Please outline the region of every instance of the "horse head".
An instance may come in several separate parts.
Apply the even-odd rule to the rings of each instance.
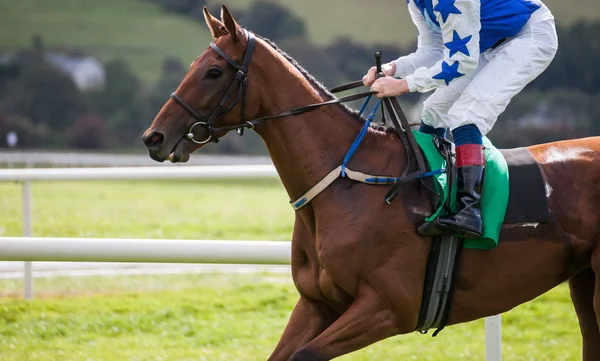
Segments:
[[[151,125],[144,133],[143,140],[148,149],[151,158],[160,162],[169,159],[173,162],[188,162],[191,153],[210,142],[216,142],[229,131],[242,124],[247,117],[255,117],[258,111],[260,89],[252,89],[256,82],[247,80],[255,76],[249,68],[254,48],[254,38],[240,27],[227,8],[223,6],[221,14],[222,20],[215,18],[204,8],[205,21],[214,39],[213,43],[192,63],[188,72],[176,90],[157,115]]]

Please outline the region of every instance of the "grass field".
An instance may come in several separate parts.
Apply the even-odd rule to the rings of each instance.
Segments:
[[[159,276],[134,276],[38,279],[35,284],[37,299],[29,303],[18,299],[22,285],[21,280],[0,280],[0,361],[98,360],[108,361],[127,360],[265,360],[279,337],[297,296],[289,277],[280,275],[225,276],[221,275],[163,275]],[[293,217],[285,191],[277,181],[254,181],[162,182],[79,182],[33,183],[34,234],[38,236],[63,236],[216,239],[256,239],[289,240]],[[579,360],[581,343],[576,318],[569,300],[567,287],[563,285],[531,303],[519,307],[503,316],[504,361]],[[484,335],[483,320],[446,329],[436,338],[416,334],[396,337],[340,359],[348,361],[389,360],[484,360]],[[18,185],[0,183],[0,235],[20,235],[20,189]]]
[[[105,60],[122,57],[133,65],[137,73],[148,83],[152,83],[160,75],[161,64],[166,56],[173,56],[188,64],[207,46],[210,38],[205,25],[181,17],[165,14],[157,4],[144,0],[57,0],[53,1],[33,0],[0,0],[0,50],[30,46],[33,34],[41,34],[46,44],[50,46],[73,46]],[[306,22],[311,41],[317,44],[327,44],[342,36],[364,43],[399,43],[407,45],[415,41],[416,31],[406,10],[404,2],[399,0],[301,0],[273,0],[289,7]],[[600,5],[594,0],[578,0],[575,4],[562,0],[545,0],[559,21],[568,24],[580,19],[600,19]],[[211,0],[218,5],[224,3],[233,7],[244,7],[256,0]]]
[[[73,182],[33,183],[33,203],[34,235],[39,236],[137,238],[285,240],[290,240],[294,212],[288,204],[287,195],[279,181],[265,181],[240,182],[222,181],[201,182],[197,181],[123,182]],[[16,236],[21,235],[20,185],[0,183],[0,236]]]
[[[196,275],[172,276],[122,276],[115,278],[48,279],[36,282],[37,294],[45,295],[30,303],[6,298],[0,300],[0,359],[4,361],[97,360],[111,361],[124,360],[238,360],[242,361],[265,360],[278,340],[297,295],[289,280],[280,276],[269,282],[258,276],[238,276],[234,279],[224,276]],[[533,302],[503,315],[503,352],[505,361],[531,361],[580,360],[580,343],[577,323],[564,285]],[[475,361],[484,360],[484,333],[483,320],[446,329],[437,338],[416,334],[395,337],[340,359],[350,361],[391,360],[460,360]],[[20,282],[0,280],[0,286],[9,290],[20,289]]]

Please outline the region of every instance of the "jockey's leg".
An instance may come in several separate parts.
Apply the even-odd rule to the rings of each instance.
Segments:
[[[453,233],[457,233],[464,237],[476,238],[481,236],[483,228],[480,206],[481,190],[484,168],[484,162],[482,140],[482,136],[477,126],[470,124],[455,128],[452,133],[455,141],[456,150],[457,182],[457,199],[458,207],[456,212],[448,218],[440,218],[439,223]]]
[[[444,128],[436,128],[427,124],[422,120],[420,125],[419,132],[428,134],[432,134],[440,137],[445,138],[447,130]]]
[[[461,144],[457,144],[457,162],[460,167],[458,185],[461,198],[457,215],[444,223],[454,231],[470,236],[476,236],[482,229],[474,229],[481,221],[474,221],[480,215],[478,190],[481,186],[483,166],[479,134],[472,130],[476,128],[482,136],[490,131],[498,117],[506,108],[512,98],[546,69],[555,56],[558,45],[553,17],[544,5],[532,17],[520,33],[495,49],[491,49],[482,55],[489,61],[477,74],[448,112],[448,121],[454,136],[465,136]],[[464,129],[472,129],[466,133]]]
[[[448,119],[448,113],[453,105],[460,97],[479,72],[487,63],[487,59],[480,57],[479,65],[476,71],[472,74],[455,79],[450,85],[437,89],[423,104],[421,132],[438,135],[439,136],[445,136],[446,130],[452,126]],[[427,222],[418,227],[419,234],[426,236],[432,236],[454,231],[438,223],[437,224]]]
[[[421,124],[419,131],[428,134],[434,134],[441,137],[445,137],[448,126],[446,119],[448,113],[453,103],[457,101],[466,88],[476,75],[477,71],[472,74],[455,80],[450,86],[439,88],[423,103],[422,117]],[[486,61],[482,59],[484,63]]]

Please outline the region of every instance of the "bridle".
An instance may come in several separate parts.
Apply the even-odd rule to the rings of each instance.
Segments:
[[[243,28],[247,36],[248,42],[242,64],[237,63],[213,42],[209,43],[211,48],[237,70],[235,77],[226,90],[215,109],[206,117],[200,116],[196,111],[174,92],[171,94],[171,98],[196,120],[184,137],[197,144],[204,144],[211,142],[219,143],[218,132],[236,130],[241,136],[244,129],[254,129],[255,125],[266,120],[290,116],[308,112],[327,105],[348,102],[372,96],[376,92],[368,91],[292,109],[278,114],[265,116],[248,121],[245,120],[246,114],[246,95],[248,84],[248,70],[256,44],[257,35]],[[408,161],[401,178],[387,177],[374,177],[378,179],[384,179],[394,185],[386,196],[386,203],[390,203],[398,196],[401,185],[409,181],[431,176],[432,172],[428,173],[424,158],[410,129],[410,125],[396,98],[392,97],[381,100],[390,114],[390,118],[405,149]],[[241,99],[241,112],[242,117],[240,125],[214,127],[215,121],[230,112]],[[330,90],[335,93],[356,88],[362,85],[362,81],[355,81]],[[199,125],[207,129],[208,137],[201,141],[194,138],[193,129]],[[342,166],[340,166],[344,175],[345,165],[355,150],[354,144]],[[417,170],[408,175],[413,157],[416,162]],[[381,74],[381,54],[376,55],[378,66],[378,70]],[[231,104],[227,108],[226,104],[237,89],[237,94]],[[358,135],[356,148],[362,139],[362,135]],[[300,198],[300,203],[304,204],[305,199]],[[362,134],[368,126],[366,122]],[[385,184],[378,180],[376,184]],[[336,169],[330,174],[335,175]]]
[[[245,121],[245,116],[246,94],[248,83],[248,68],[250,64],[255,47],[256,37],[251,31],[246,31],[248,42],[246,50],[242,64],[238,64],[233,60],[213,42],[210,43],[210,47],[228,62],[232,66],[237,70],[236,75],[221,98],[216,108],[206,117],[201,116],[189,105],[174,92],[171,94],[171,98],[193,117],[196,121],[190,128],[185,137],[197,144],[205,144],[211,141],[218,142],[217,132],[226,129],[222,128],[214,128],[214,122],[225,115],[234,108],[241,99],[242,103],[242,121],[243,127],[235,126],[228,130],[236,129],[253,128],[252,124]],[[193,131],[196,126],[202,126],[208,131],[208,138],[201,141],[194,139],[194,135]],[[233,94],[237,89],[237,94],[229,107],[225,107]]]
[[[211,142],[218,143],[219,139],[217,134],[223,131],[237,130],[238,134],[242,135],[244,129],[254,129],[255,125],[266,120],[284,117],[303,113],[314,110],[323,106],[339,103],[348,102],[364,98],[375,93],[373,92],[363,92],[324,102],[297,108],[274,115],[265,116],[248,121],[246,121],[246,96],[248,84],[248,70],[256,44],[256,37],[260,37],[245,29],[244,30],[247,36],[248,42],[242,64],[237,63],[213,42],[210,43],[210,48],[227,61],[233,67],[237,70],[236,75],[221,98],[217,106],[207,117],[203,117],[179,96],[174,91],[170,97],[187,112],[196,122],[192,124],[188,131],[183,137],[197,144],[205,144]],[[237,125],[217,127],[215,127],[215,121],[223,117],[235,107],[241,99],[241,123]],[[204,127],[208,133],[208,137],[203,140],[195,140],[193,131],[198,126]],[[237,94],[229,106],[227,104],[237,90]],[[354,82],[352,87],[357,87],[358,82]],[[350,86],[341,90],[351,89]]]

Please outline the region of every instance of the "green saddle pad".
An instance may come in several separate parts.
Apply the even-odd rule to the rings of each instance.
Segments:
[[[486,160],[486,167],[482,189],[481,210],[482,208],[483,232],[482,237],[477,239],[465,239],[464,248],[485,250],[494,249],[497,245],[500,232],[508,203],[509,193],[509,175],[507,163],[500,151],[492,145],[488,138],[484,136],[483,141],[484,148],[484,156]],[[433,141],[433,135],[413,131],[415,137],[427,160],[429,170],[443,169],[447,167],[446,161],[437,148]],[[447,174],[443,173],[434,176],[434,182],[437,190],[440,195],[440,204],[436,212],[426,219],[430,221],[440,215],[444,215],[444,207],[447,197],[451,196],[451,206],[455,210],[456,202],[456,186],[455,184],[450,195],[448,189]]]

